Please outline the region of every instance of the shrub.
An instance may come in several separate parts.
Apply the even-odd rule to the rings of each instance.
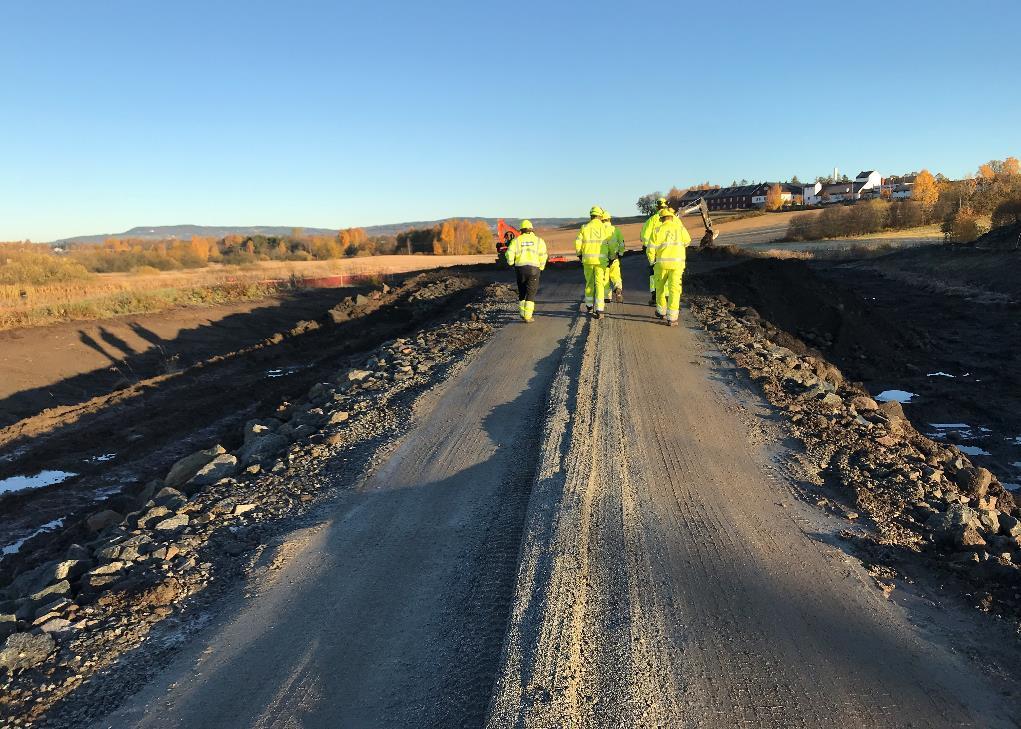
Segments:
[[[35,244],[0,244],[0,285],[40,285],[90,279],[89,271],[78,262],[54,253],[48,247]]]
[[[974,241],[984,232],[981,223],[981,217],[978,212],[968,207],[964,207],[945,220],[941,227],[947,241],[954,243],[968,243]]]
[[[1007,225],[1021,223],[1021,199],[1012,199],[1004,202],[998,205],[993,212],[991,222],[993,229]]]

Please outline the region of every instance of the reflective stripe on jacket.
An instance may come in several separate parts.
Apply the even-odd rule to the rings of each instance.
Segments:
[[[525,232],[513,239],[509,244],[505,254],[508,265],[515,266],[535,266],[543,270],[547,262],[548,257],[546,243],[542,238],[537,236],[534,232]]]
[[[610,227],[598,219],[593,219],[582,226],[576,238],[575,245],[576,252],[581,258],[583,265],[599,265],[604,267],[608,265]]]
[[[681,221],[676,218],[670,218],[657,227],[648,250],[652,251],[651,262],[659,265],[663,270],[683,269],[685,264],[686,244],[691,241],[690,235]]]

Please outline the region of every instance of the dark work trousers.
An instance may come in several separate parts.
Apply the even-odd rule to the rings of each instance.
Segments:
[[[534,302],[538,291],[540,275],[538,266],[520,265],[515,267],[517,279],[518,295],[519,301],[529,301]]]

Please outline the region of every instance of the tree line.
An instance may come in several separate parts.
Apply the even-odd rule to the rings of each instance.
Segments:
[[[422,253],[440,255],[464,255],[488,253],[494,251],[494,235],[489,225],[483,221],[460,220],[449,220],[429,228],[413,229],[396,234],[396,252],[409,254]]]
[[[429,228],[408,230],[395,236],[370,236],[362,228],[346,228],[332,235],[307,235],[299,228],[284,236],[244,235],[229,235],[219,238],[195,236],[188,240],[113,238],[94,244],[72,244],[64,251],[56,251],[46,244],[34,244],[28,241],[0,243],[0,284],[40,284],[83,279],[97,273],[140,273],[202,268],[212,264],[242,265],[268,261],[308,261],[400,253],[429,254],[475,254],[495,251],[493,232],[484,221],[450,220]]]

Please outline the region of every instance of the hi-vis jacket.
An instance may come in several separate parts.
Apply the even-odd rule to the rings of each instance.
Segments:
[[[533,232],[525,232],[513,239],[509,244],[505,254],[508,265],[515,266],[535,266],[544,271],[548,256],[546,242]]]
[[[652,238],[646,249],[648,259],[650,264],[659,265],[661,269],[666,270],[683,269],[685,265],[686,244],[691,242],[690,235],[681,221],[675,218],[669,218],[656,228]]]
[[[640,235],[640,240],[643,247],[647,246],[652,237],[654,230],[660,223],[660,216],[658,211],[649,217],[643,225]]]
[[[625,250],[625,243],[623,235],[619,228],[610,224],[606,224],[610,231],[608,242],[609,254],[614,258],[622,256]]]
[[[575,245],[576,253],[580,256],[583,265],[598,265],[604,267],[608,266],[610,226],[598,219],[593,219],[582,226],[576,238]]]

